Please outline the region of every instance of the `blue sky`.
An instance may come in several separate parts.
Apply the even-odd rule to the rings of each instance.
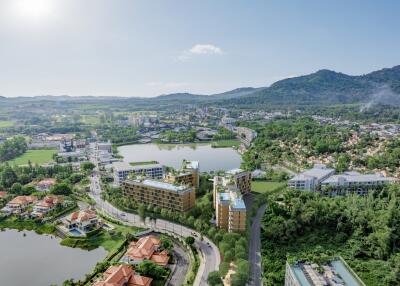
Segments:
[[[142,0],[0,0],[0,95],[7,96],[61,95],[136,96],[154,96],[167,93],[188,91],[194,93],[207,94],[221,92],[243,86],[265,86],[283,78],[310,73],[325,68],[352,74],[362,74],[375,70],[400,64],[400,16],[400,1],[338,0],[334,1],[312,0],[240,1],[226,0],[203,0],[199,1],[181,0]]]

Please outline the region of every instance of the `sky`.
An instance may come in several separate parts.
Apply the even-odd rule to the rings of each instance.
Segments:
[[[178,92],[189,92],[199,94],[213,94],[240,87],[255,87],[266,86],[280,79],[311,73],[321,69],[330,69],[353,75],[363,74],[375,70],[400,64],[400,16],[400,0],[337,0],[333,1],[313,0],[198,0],[0,0],[0,95],[9,97],[46,95],[147,97]]]

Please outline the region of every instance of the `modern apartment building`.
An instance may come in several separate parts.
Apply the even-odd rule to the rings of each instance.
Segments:
[[[288,183],[288,186],[295,189],[311,191],[316,191],[321,182],[329,177],[335,173],[335,169],[328,168],[324,165],[320,164],[316,164],[312,169],[306,170],[290,179]]]
[[[181,170],[167,174],[165,178],[166,181],[172,183],[176,183],[184,185],[188,185],[193,187],[197,190],[199,187],[199,162],[195,161],[191,161],[183,160]]]
[[[216,222],[216,226],[229,232],[244,232],[246,228],[246,208],[241,194],[239,190],[235,185],[229,185],[224,187],[219,185],[217,189],[215,211]]]
[[[150,204],[162,208],[178,211],[189,211],[195,204],[195,188],[185,185],[179,185],[157,180],[140,178],[135,180],[127,179],[123,182],[123,192],[125,196],[139,203],[142,203],[146,205]]]
[[[343,259],[339,257],[322,266],[314,263],[302,262],[298,262],[293,265],[286,263],[285,282],[284,286],[343,286],[347,285],[356,286],[366,286],[363,282],[346,263]]]
[[[324,192],[329,191],[329,195],[341,195],[350,192],[362,195],[367,193],[371,189],[396,181],[396,179],[391,177],[385,177],[380,174],[360,174],[362,173],[352,171],[334,175],[335,169],[326,168],[324,165],[316,165],[314,168],[307,170],[292,178],[288,181],[288,186],[295,189],[311,191],[320,191]]]
[[[154,179],[162,179],[164,175],[164,166],[159,164],[132,165],[128,163],[124,162],[114,162],[112,165],[114,177],[114,181],[117,186],[121,185],[124,180],[129,176],[127,175],[134,174],[140,176],[145,176]]]
[[[396,179],[391,177],[385,177],[380,174],[361,174],[357,172],[344,172],[346,173],[331,176],[321,182],[321,189],[324,190],[329,189],[332,195],[339,195],[349,193],[356,193],[360,195],[366,194],[369,190],[387,184],[392,183],[396,181]]]
[[[214,208],[216,204],[216,194],[218,186],[222,186],[224,187],[230,185],[234,185],[239,190],[241,194],[246,194],[251,192],[251,181],[252,179],[251,172],[245,171],[241,169],[234,169],[224,173],[224,174],[219,176],[215,176],[213,180],[214,184],[213,189],[213,198]]]

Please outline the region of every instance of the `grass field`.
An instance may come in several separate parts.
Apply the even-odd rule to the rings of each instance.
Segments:
[[[82,122],[86,124],[93,125],[100,124],[100,118],[98,116],[94,115],[82,115]]]
[[[0,121],[0,128],[4,128],[11,127],[15,125],[15,123],[11,121]]]
[[[252,184],[252,191],[258,193],[271,193],[278,190],[286,185],[286,182],[281,182],[261,181],[253,181]]]
[[[221,148],[234,147],[238,147],[241,143],[240,141],[235,139],[230,139],[232,140],[227,140],[213,141],[212,143],[212,147],[215,148]]]
[[[16,158],[16,159],[9,161],[8,162],[13,165],[24,165],[28,164],[29,160],[32,164],[42,164],[47,163],[53,161],[53,157],[52,159],[53,154],[57,153],[57,149],[40,149],[36,150],[29,150],[21,156]]]

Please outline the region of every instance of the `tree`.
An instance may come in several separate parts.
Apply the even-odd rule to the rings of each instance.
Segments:
[[[50,192],[53,194],[58,195],[66,195],[66,196],[71,194],[72,192],[72,190],[70,186],[66,183],[58,183],[53,186],[52,187]]]
[[[22,185],[19,183],[14,183],[11,187],[10,191],[11,193],[19,195],[22,194]]]
[[[190,236],[189,236],[185,238],[185,241],[187,245],[191,246],[193,245],[195,241],[194,237]]]
[[[166,270],[162,267],[154,263],[153,261],[149,260],[144,260],[144,261],[137,265],[136,267],[137,273],[138,271],[141,275],[148,276],[155,279],[159,279],[166,275]]]
[[[143,204],[139,204],[138,210],[138,214],[142,221],[144,221],[146,216],[146,208]]]
[[[207,281],[210,286],[215,286],[219,284],[222,284],[221,276],[219,272],[217,271],[212,271],[214,272],[210,272],[208,276]],[[245,285],[244,283],[243,285]]]
[[[91,171],[95,168],[95,164],[91,162],[85,162],[81,164],[81,169],[86,172],[90,172]]]
[[[9,188],[15,183],[16,183],[18,179],[16,174],[13,169],[9,166],[6,166],[2,172],[1,173],[1,179],[0,177],[1,183],[4,187]]]

